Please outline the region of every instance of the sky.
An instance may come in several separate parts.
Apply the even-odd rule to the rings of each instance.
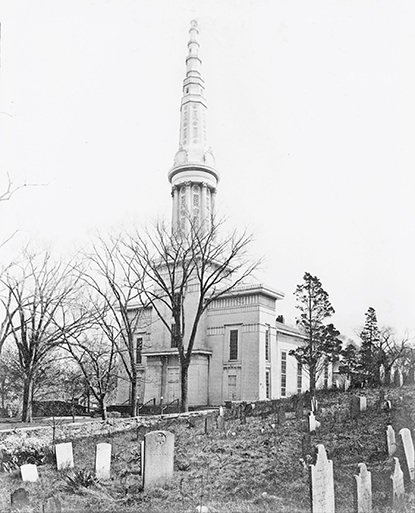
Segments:
[[[0,203],[0,241],[18,230],[17,236],[0,248],[0,263],[4,265],[23,241],[30,239],[40,246],[52,244],[65,255],[86,242],[97,228],[102,231],[131,220],[141,226],[163,216],[170,219],[171,199],[167,175],[178,147],[180,103],[190,20],[199,22],[202,67],[208,110],[208,136],[221,178],[218,189],[218,213],[228,217],[228,225],[254,233],[253,255],[264,255],[264,265],[254,278],[285,293],[276,310],[294,325],[297,312],[293,293],[306,271],[319,277],[336,312],[331,320],[346,337],[354,337],[364,323],[364,314],[370,306],[376,309],[379,325],[393,326],[401,337],[407,331],[415,337],[415,200],[415,58],[415,2],[409,0],[47,0],[2,0],[0,7],[1,35],[0,103],[0,192],[4,190],[8,173],[14,183],[46,184],[19,190],[9,201]]]

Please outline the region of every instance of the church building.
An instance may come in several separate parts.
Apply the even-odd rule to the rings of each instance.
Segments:
[[[282,316],[277,314],[277,304],[285,298],[283,292],[261,283],[239,285],[210,303],[200,322],[189,371],[189,406],[222,404],[226,401],[252,401],[282,398],[308,389],[308,376],[289,351],[300,345],[305,337],[297,329],[284,324]],[[204,95],[204,82],[201,75],[197,24],[194,20],[191,24],[180,114],[179,147],[168,175],[172,197],[172,225],[185,229],[187,211],[201,224],[211,217],[215,210],[215,200],[218,188],[219,178],[214,156],[208,144],[206,123],[207,105]],[[171,334],[154,310],[150,307],[140,311],[140,326],[136,328],[137,364],[141,378],[139,401],[142,405],[153,400],[157,404],[168,404],[180,398],[180,368],[178,351],[172,342]],[[128,381],[120,381],[117,393],[117,404],[124,404],[129,396]],[[191,290],[186,299],[191,306],[192,297]],[[171,311],[165,308],[164,315],[171,316]]]

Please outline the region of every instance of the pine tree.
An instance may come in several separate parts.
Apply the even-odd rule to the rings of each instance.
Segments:
[[[380,333],[377,322],[376,312],[373,307],[369,307],[365,315],[366,319],[365,324],[360,334],[360,337],[362,342],[359,354],[359,362],[360,370],[364,378],[370,385],[377,385],[380,381],[380,356],[379,351],[380,337]]]
[[[295,356],[297,361],[308,368],[310,377],[310,392],[312,396],[315,394],[316,382],[320,374],[327,362],[331,362],[338,357],[341,349],[341,340],[338,338],[340,334],[333,324],[325,324],[325,321],[335,312],[330,302],[328,293],[324,290],[320,281],[317,277],[305,272],[302,285],[298,285],[294,293],[298,303],[296,307],[300,310],[300,315],[297,319],[297,325],[304,333],[306,337],[303,345],[294,350],[290,351],[290,354]]]

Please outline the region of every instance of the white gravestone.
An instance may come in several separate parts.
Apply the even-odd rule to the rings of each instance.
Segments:
[[[407,465],[409,473],[410,480],[413,481],[415,480],[415,454],[413,442],[410,430],[408,428],[404,428],[399,431],[399,435],[401,436],[402,443],[404,450]]]
[[[366,411],[367,407],[367,400],[365,396],[359,396],[359,402],[360,400],[359,407],[359,408],[361,412]]]
[[[219,406],[219,416],[223,417],[224,415],[224,410],[223,406]]]
[[[320,422],[315,419],[315,416],[313,412],[309,412],[308,416],[308,420],[309,432],[313,432],[318,428],[321,426]]]
[[[110,479],[111,452],[111,444],[107,443],[99,443],[96,447],[95,470],[96,477],[99,479],[106,480]]]
[[[39,477],[38,474],[37,466],[34,464],[25,464],[20,467],[22,481],[27,482],[37,482]]]
[[[173,476],[174,448],[174,434],[167,431],[155,431],[146,434],[144,444],[144,468],[143,481],[144,489],[155,486],[162,486],[167,480]]]
[[[397,448],[396,441],[395,432],[392,426],[388,424],[386,432],[388,456],[391,457],[395,454]]]
[[[335,513],[334,491],[333,468],[333,462],[327,459],[327,455],[323,444],[319,444],[317,447],[317,457],[316,464],[310,466],[311,478],[311,509],[312,513]]]
[[[400,466],[399,459],[394,456],[394,470],[391,476],[392,484],[392,501],[394,505],[401,500],[404,496],[405,491],[404,488],[404,478],[403,473]]]
[[[68,469],[74,467],[73,453],[72,442],[66,442],[68,443],[63,443],[55,445],[56,457],[57,471]]]
[[[144,455],[145,457],[144,441],[141,441],[140,446],[140,474],[143,478],[144,470]]]
[[[357,513],[372,513],[372,495],[371,474],[364,463],[359,463],[359,474],[354,476],[356,481]]]

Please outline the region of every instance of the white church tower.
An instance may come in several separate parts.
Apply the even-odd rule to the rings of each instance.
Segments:
[[[181,104],[179,148],[174,159],[174,164],[167,175],[172,186],[173,209],[172,214],[172,221],[173,229],[179,229],[187,233],[191,225],[196,229],[203,226],[208,226],[211,221],[214,211],[216,190],[219,179],[215,166],[215,159],[211,149],[208,145],[206,123],[207,105],[204,96],[204,82],[201,76],[201,61],[199,56],[198,29],[196,21],[192,21],[189,32],[188,53],[186,60],[186,76],[183,83],[183,94]]]

